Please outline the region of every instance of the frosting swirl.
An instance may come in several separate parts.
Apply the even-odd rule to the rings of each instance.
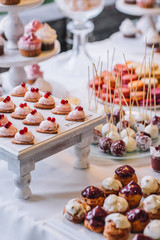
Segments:
[[[128,205],[129,206],[127,201],[123,198],[115,195],[113,194],[110,195],[105,199],[104,204],[103,206],[105,210],[111,213],[114,212],[124,212],[128,209]]]
[[[111,223],[109,222],[112,221],[115,223],[117,229],[126,229],[131,227],[131,225],[126,216],[123,215],[118,213],[114,213],[109,215],[105,218],[105,226],[107,226]]]

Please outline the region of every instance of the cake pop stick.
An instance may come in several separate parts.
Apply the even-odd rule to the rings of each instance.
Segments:
[[[90,112],[91,100],[90,87],[90,69],[88,65],[88,109]]]
[[[144,121],[145,119],[144,123],[144,127],[146,124],[146,119],[148,106],[149,94],[149,90],[150,90],[148,86],[147,96],[146,103],[146,107]],[[150,57],[149,59],[149,80],[151,77],[151,72],[150,61]]]

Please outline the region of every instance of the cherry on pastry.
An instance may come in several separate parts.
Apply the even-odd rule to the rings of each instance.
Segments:
[[[7,130],[12,124],[9,120],[4,126]]]
[[[33,115],[37,113],[37,110],[35,109],[31,111],[32,116]]]
[[[27,103],[22,104],[24,103],[22,103],[18,106],[21,108],[27,107]]]
[[[37,88],[34,90],[37,92],[39,92],[39,89]]]
[[[3,119],[4,118],[4,114],[0,114],[0,119]]]
[[[35,88],[32,87],[30,90],[31,92],[35,92]]]
[[[68,100],[61,100],[61,104],[64,104],[62,105],[68,104]]]
[[[115,156],[121,157],[125,155],[126,151],[126,147],[124,141],[122,140],[118,140],[114,142],[113,142],[111,146],[111,153]]]
[[[83,111],[83,108],[81,106],[77,106],[75,109],[75,110],[82,111]]]
[[[9,96],[8,96],[4,99],[3,100],[4,104],[5,103],[10,101],[11,100]]]
[[[28,132],[28,128],[26,127],[24,127],[24,129],[22,129],[18,132],[22,135]]]
[[[45,98],[48,98],[51,94],[48,90],[44,95]]]
[[[102,151],[103,149],[103,152],[108,153],[110,153],[110,149],[113,142],[114,141],[110,138],[104,137],[100,139],[99,142],[99,146]]]
[[[26,86],[24,82],[22,82],[21,85],[23,87],[25,87]]]

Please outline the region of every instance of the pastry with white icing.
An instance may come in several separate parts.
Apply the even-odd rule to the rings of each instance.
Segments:
[[[118,240],[118,239],[122,240],[126,240],[128,239],[131,227],[131,225],[126,216],[123,215],[118,213],[108,215],[105,219],[105,226],[103,234],[106,239],[111,240]]]
[[[25,145],[30,145],[34,144],[34,137],[31,131],[30,130],[29,132],[27,127],[25,127],[22,129],[18,132],[17,132],[12,140],[12,143],[16,144]]]
[[[119,28],[120,31],[124,37],[129,38],[135,38],[136,36],[136,28],[132,21],[129,19],[125,19],[121,24]]]
[[[146,197],[152,194],[157,194],[159,193],[159,189],[160,187],[158,179],[157,179],[152,176],[144,176],[141,180],[141,185],[140,183],[142,191],[144,197]]]
[[[53,97],[52,97],[50,92],[48,90],[44,95],[44,96],[40,98],[38,102],[34,104],[35,109],[36,108],[43,109],[51,109],[55,107],[55,102]]]
[[[160,240],[160,220],[154,220],[148,224],[144,230],[144,235],[151,238],[155,240]]]
[[[120,181],[110,177],[108,177],[102,181],[101,188],[104,192],[106,196],[110,196],[108,195],[112,194],[118,195],[119,190],[122,188],[122,185]]]
[[[74,121],[81,122],[85,121],[85,113],[83,109],[83,107],[79,106],[78,106],[74,109],[76,110],[71,111],[68,115],[65,116],[65,119],[68,121]]]
[[[151,195],[149,196],[144,200],[142,205],[144,210],[149,213],[150,218],[153,219],[160,219],[160,196],[156,195]]]

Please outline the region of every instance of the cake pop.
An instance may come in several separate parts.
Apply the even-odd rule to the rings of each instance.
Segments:
[[[106,153],[110,153],[110,149],[113,142],[114,141],[110,138],[104,137],[100,139],[99,142],[99,146],[102,151]]]
[[[149,150],[152,144],[152,141],[150,137],[146,135],[140,135],[136,137],[137,146],[139,150],[145,152]]]
[[[112,131],[108,134],[107,134],[106,138],[107,137],[113,140],[113,142],[114,142],[121,139],[121,138],[118,132],[114,132]]]
[[[158,137],[159,130],[157,126],[152,124],[151,122],[149,125],[145,127],[145,132],[150,134],[152,139],[154,139]]]
[[[111,153],[115,156],[121,157],[125,155],[126,151],[126,149],[125,142],[122,140],[119,140],[115,141],[113,144],[112,142],[111,149]]]
[[[111,123],[106,123],[102,128],[102,135],[105,136],[110,132],[110,131],[117,132],[117,129],[115,125]]]
[[[136,150],[137,148],[137,144],[135,139],[129,136],[125,136],[127,137],[123,138],[123,140],[126,146],[126,152],[132,152]]]
[[[129,137],[135,138],[136,136],[136,134],[134,130],[128,127],[127,129],[123,129],[121,132],[121,134],[120,134],[122,139],[126,137],[127,136],[131,136]]]

